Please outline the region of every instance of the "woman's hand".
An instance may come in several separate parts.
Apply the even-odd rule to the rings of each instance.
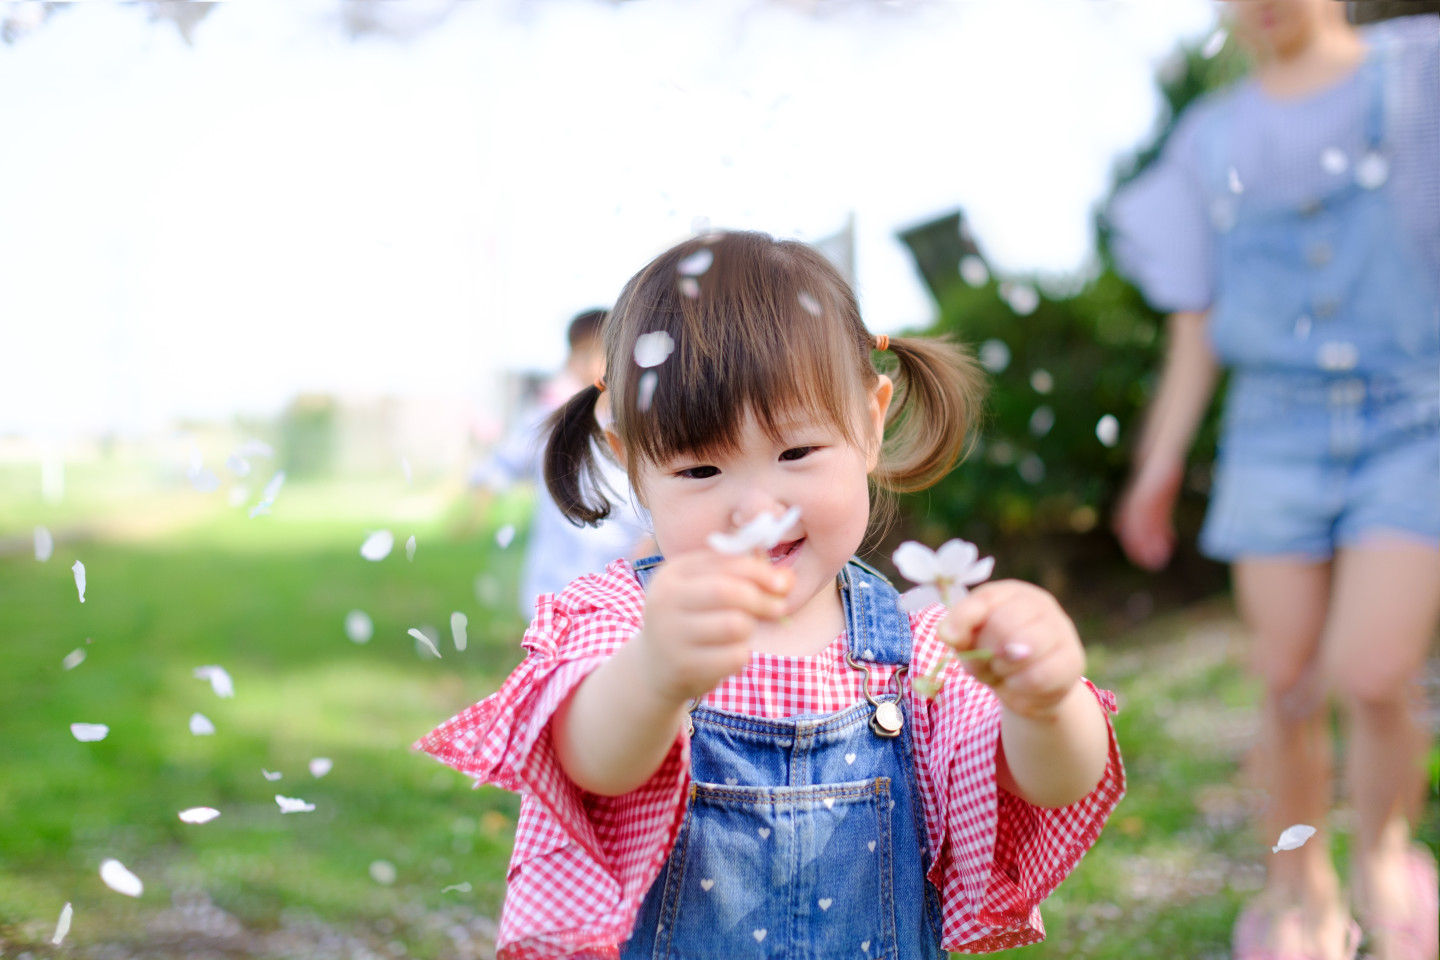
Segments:
[[[679,703],[705,695],[726,677],[741,672],[749,661],[749,642],[759,621],[778,619],[785,611],[785,596],[795,583],[793,571],[775,568],[769,561],[755,556],[726,556],[706,548],[671,558],[656,572],[646,591],[645,622],[641,633],[626,647],[634,647],[651,690],[665,700]]]
[[[1085,666],[1085,653],[1074,624],[1050,592],[1023,581],[1006,580],[983,584],[952,606],[938,628],[940,639],[958,651],[980,649],[993,653],[988,659],[964,659],[965,669],[993,689],[1003,705],[1017,715],[1034,719],[1052,719],[1059,705],[1078,683]]]
[[[1153,458],[1140,466],[1122,494],[1113,521],[1113,529],[1126,555],[1138,566],[1153,571],[1163,568],[1173,555],[1176,539],[1173,523],[1173,514],[1183,479],[1183,462]]]

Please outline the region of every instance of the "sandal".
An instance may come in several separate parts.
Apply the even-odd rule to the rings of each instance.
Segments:
[[[1295,952],[1282,952],[1269,947],[1266,942],[1272,929],[1279,924],[1303,924],[1300,908],[1287,909],[1275,914],[1253,901],[1242,910],[1235,925],[1232,944],[1233,960],[1315,960],[1307,954]],[[1358,951],[1362,937],[1360,925],[1352,919],[1347,928],[1344,956],[1349,960],[1354,960]]]
[[[1406,869],[1414,895],[1409,918],[1405,921],[1368,925],[1371,936],[1378,932],[1384,932],[1390,940],[1390,946],[1408,960],[1436,960],[1440,950],[1440,877],[1437,873],[1437,865],[1427,849],[1416,845],[1406,852]]]

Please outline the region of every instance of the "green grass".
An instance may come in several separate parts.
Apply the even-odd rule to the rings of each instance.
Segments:
[[[388,485],[290,485],[283,491],[273,517],[248,519],[182,489],[169,494],[189,520],[144,533],[149,518],[166,516],[164,496],[120,517],[82,502],[57,521],[33,501],[0,509],[0,544],[24,540],[32,523],[49,522],[60,535],[54,558],[37,564],[27,549],[0,554],[0,953],[57,957],[116,942],[147,956],[184,956],[184,946],[156,944],[156,915],[199,890],[250,930],[271,931],[314,921],[395,955],[460,957],[445,925],[498,914],[518,801],[497,789],[469,790],[467,779],[406,748],[434,724],[492,691],[520,658],[521,622],[512,604],[523,542],[498,550],[492,531],[525,515],[523,497],[490,504],[481,518],[444,492]],[[1096,847],[1044,908],[1050,940],[1012,955],[1037,958],[1226,957],[1234,913],[1257,884],[1268,849],[1246,823],[1254,797],[1235,784],[1256,693],[1237,665],[1244,644],[1223,600],[1158,620],[1129,636],[1091,638],[1091,676],[1122,696],[1117,726],[1129,774],[1129,793]],[[101,885],[97,867],[116,856],[146,881],[142,899],[121,898]],[[366,531],[384,526],[396,532],[396,550],[383,562],[367,563],[357,553]],[[190,672],[204,664],[223,664],[234,677],[238,696],[223,701]],[[421,659],[405,630],[427,623],[441,628],[443,660]],[[375,637],[363,646],[346,639],[342,621],[352,607],[374,619]],[[457,609],[469,617],[470,648],[458,654],[448,640],[449,614]],[[65,947],[47,945],[64,902],[75,903],[75,925]],[[68,729],[76,721],[107,723],[112,731],[102,743],[78,743]],[[175,813],[201,804],[224,811],[214,823],[187,827]],[[315,802],[315,813],[282,815],[272,799],[277,792]],[[78,557],[88,568],[87,603],[79,604],[69,567]],[[215,721],[215,737],[193,737],[186,721],[197,710]],[[369,873],[377,859],[394,864],[397,882],[381,886]],[[334,771],[318,781],[305,768],[316,755],[334,759]],[[1422,835],[1434,846],[1439,818],[1433,793]],[[60,660],[77,647],[88,657],[68,673]],[[420,546],[408,564],[402,542],[413,531]],[[284,771],[280,782],[264,781],[260,768]],[[441,892],[464,880],[471,892]]]

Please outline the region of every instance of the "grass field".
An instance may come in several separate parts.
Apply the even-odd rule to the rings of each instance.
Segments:
[[[184,523],[146,527],[145,516],[168,516],[163,501],[134,507],[112,537],[96,517],[67,516],[77,536],[61,536],[49,563],[36,563],[26,539],[43,510],[9,503],[0,514],[0,539],[26,545],[0,556],[0,956],[200,957],[204,956],[467,957],[489,955],[518,802],[491,787],[471,792],[465,778],[407,750],[418,734],[492,690],[520,657],[521,622],[512,604],[522,540],[501,551],[493,529],[524,515],[524,499],[500,501],[477,520],[445,497],[392,489],[292,486],[283,491],[273,516],[247,520],[243,512],[202,506]],[[1254,693],[1236,665],[1244,641],[1223,599],[1149,622],[1126,636],[1091,638],[1091,676],[1121,694],[1118,724],[1131,790],[1097,847],[1045,909],[1051,941],[1016,955],[1040,958],[1222,957],[1237,906],[1258,884],[1268,848],[1245,825],[1257,795],[1238,783],[1236,768],[1252,736]],[[117,857],[146,882],[137,901],[106,890],[97,869],[104,858]],[[397,548],[382,562],[368,563],[357,554],[367,529],[392,528]],[[235,679],[236,697],[222,700],[192,670],[222,664]],[[439,627],[444,659],[419,656],[407,628]],[[362,645],[348,640],[342,624],[352,608],[374,619],[374,638]],[[61,905],[74,903],[74,928],[61,948],[48,945]],[[470,648],[459,654],[448,640],[451,611],[468,615]],[[200,826],[181,824],[176,811],[201,804],[222,810],[219,820]],[[73,721],[109,724],[105,741],[78,743],[68,729]],[[275,793],[312,801],[314,813],[280,814]],[[79,558],[87,569],[86,603],[80,605],[69,567]],[[215,736],[193,736],[186,725],[194,711],[213,720]],[[306,768],[315,756],[333,759],[333,771],[318,780]],[[1434,845],[1438,810],[1431,794],[1424,836]],[[80,648],[85,662],[65,671],[61,660]],[[419,547],[407,563],[403,542],[413,532]],[[1334,824],[1342,848],[1348,825],[1341,815]],[[270,783],[261,768],[284,774]]]

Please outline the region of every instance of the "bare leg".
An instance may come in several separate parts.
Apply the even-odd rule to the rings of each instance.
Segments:
[[[1321,832],[1303,847],[1267,858],[1267,884],[1261,900],[1273,916],[1270,947],[1282,955],[1302,954],[1318,958],[1343,957],[1348,924],[1324,829],[1331,796],[1331,754],[1324,684],[1319,668],[1319,652],[1330,596],[1331,564],[1290,557],[1243,559],[1234,565],[1235,592],[1240,612],[1252,635],[1252,667],[1264,683],[1259,766],[1270,797],[1264,822],[1268,844],[1286,827],[1296,824],[1312,824]]]
[[[1416,905],[1404,865],[1410,830],[1406,817],[1424,749],[1424,738],[1412,714],[1412,686],[1419,675],[1440,614],[1440,551],[1398,538],[1373,540],[1337,554],[1331,615],[1324,642],[1325,671],[1347,708],[1350,728],[1347,773],[1357,819],[1355,846],[1355,887],[1364,913],[1374,921],[1372,932],[1378,959],[1399,955],[1384,926],[1404,922]]]

